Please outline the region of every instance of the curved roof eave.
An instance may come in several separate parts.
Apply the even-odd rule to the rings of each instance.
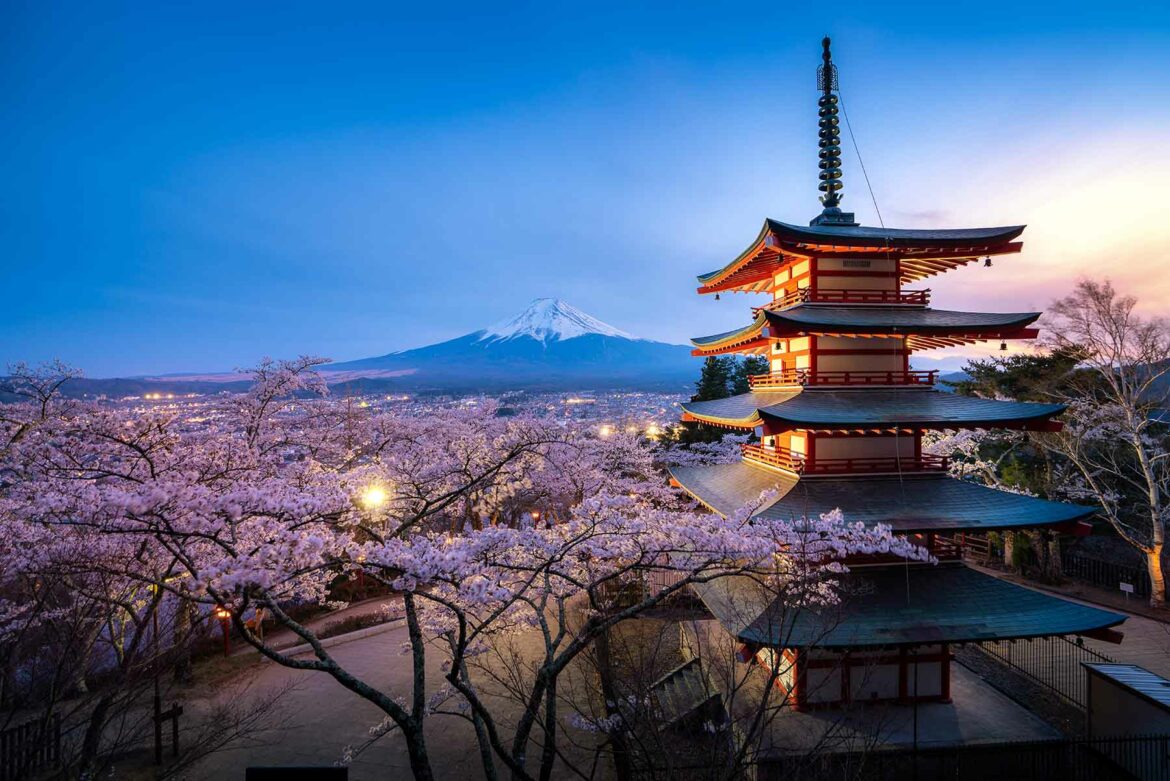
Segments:
[[[932,334],[945,335],[949,333],[1022,328],[1034,322],[1041,316],[1041,312],[999,313],[965,312],[924,308],[904,308],[809,305],[805,304],[782,310],[763,310],[766,320],[782,330],[806,330],[814,328],[833,328],[848,329],[852,332],[883,332],[892,331],[903,334]]]
[[[768,321],[762,309],[748,325],[734,330],[713,335],[693,338],[690,341],[693,346],[700,349],[710,349],[752,339],[760,334]]]
[[[830,225],[804,226],[794,225],[767,218],[764,231],[775,233],[779,238],[806,243],[822,243],[826,240],[846,240],[851,246],[884,246],[891,243],[901,246],[936,246],[949,243],[977,242],[990,246],[1009,242],[1025,231],[1026,225],[1005,226],[984,228],[942,229],[904,229],[863,226],[836,226]]]

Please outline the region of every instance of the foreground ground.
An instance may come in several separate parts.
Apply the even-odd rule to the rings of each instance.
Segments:
[[[209,757],[184,776],[191,779],[242,779],[245,767],[259,765],[331,765],[340,760],[348,747],[359,747],[367,739],[369,728],[381,721],[381,711],[350,693],[326,674],[293,671],[268,662],[255,662],[247,691],[256,696],[284,691],[270,722],[278,725],[252,736],[242,745]],[[1056,737],[1054,729],[960,665],[955,665],[952,680],[954,703],[918,706],[888,706],[845,715],[829,712],[802,714],[787,712],[773,725],[773,746],[794,749],[827,733],[843,737],[864,733],[879,733],[883,742],[907,746],[998,742]],[[407,632],[399,622],[376,630],[366,630],[329,650],[341,664],[386,692],[407,692],[409,684],[409,657],[401,653]],[[428,719],[427,738],[437,778],[478,778],[482,775],[471,726],[461,718],[441,715]],[[1089,645],[1119,661],[1136,663],[1170,677],[1170,628],[1158,621],[1134,614],[1125,624],[1126,639],[1120,646],[1089,641]],[[409,764],[401,737],[392,734],[380,740],[356,757],[350,766],[350,779],[362,779],[410,777]],[[442,674],[431,668],[427,677],[437,688]],[[576,759],[590,766],[592,752],[579,752]],[[515,707],[498,701],[502,713],[515,714]],[[609,772],[602,761],[598,778]]]

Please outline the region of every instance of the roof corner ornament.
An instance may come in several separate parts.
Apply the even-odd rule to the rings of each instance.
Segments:
[[[838,87],[837,67],[832,63],[830,47],[831,40],[827,35],[822,41],[822,63],[817,70],[817,85],[822,94],[818,101],[819,112],[819,146],[820,190],[823,194],[820,199],[825,208],[822,213],[811,221],[810,225],[831,225],[856,226],[853,213],[843,213],[839,207],[842,196],[841,191],[843,187],[842,176],[838,110],[839,96],[833,93]]]

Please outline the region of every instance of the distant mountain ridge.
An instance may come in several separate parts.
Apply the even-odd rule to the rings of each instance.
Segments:
[[[583,335],[592,334],[628,339],[635,339],[631,335],[593,317],[557,298],[540,298],[534,300],[526,309],[514,317],[503,320],[482,331],[481,340],[500,341],[527,336],[542,342],[572,339]]]
[[[686,346],[641,339],[596,318],[557,298],[540,298],[530,303],[522,312],[483,329],[447,341],[385,355],[327,365],[322,370],[327,378],[382,379],[392,386],[412,389],[475,390],[523,389],[542,390],[624,388],[685,390],[698,374],[698,363]]]

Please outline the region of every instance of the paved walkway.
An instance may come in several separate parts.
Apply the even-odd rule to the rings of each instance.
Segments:
[[[400,595],[391,594],[352,603],[344,608],[315,616],[302,622],[307,627],[318,633],[333,625],[350,619],[381,614],[389,610],[391,615],[402,615],[402,599]],[[265,641],[273,648],[280,650],[300,645],[303,641],[289,629],[277,628],[266,632]],[[253,647],[244,642],[238,637],[233,637],[232,656],[258,653]]]
[[[991,686],[977,674],[958,664],[951,666],[952,703],[923,703],[916,706],[893,703],[864,704],[850,709],[830,709],[799,712],[786,708],[780,711],[770,726],[762,748],[765,753],[785,753],[818,750],[837,751],[864,750],[874,745],[934,747],[996,743],[1021,740],[1043,740],[1060,737],[1057,730]]]
[[[249,666],[252,676],[247,689],[259,698],[284,691],[276,710],[264,718],[265,725],[279,723],[256,733],[243,745],[210,756],[183,777],[195,781],[241,781],[248,766],[329,766],[341,759],[347,746],[360,747],[369,737],[369,729],[382,721],[383,712],[348,690],[326,673],[293,670],[271,662]],[[411,691],[411,657],[403,652],[408,633],[404,622],[397,622],[385,631],[329,648],[329,653],[343,668],[379,690],[399,697]],[[474,779],[483,777],[477,745],[471,723],[459,716],[439,714],[426,718],[426,739],[437,779]],[[351,763],[349,777],[353,781],[411,778],[409,763],[402,737],[394,732],[381,738]],[[505,736],[509,735],[520,709],[511,700],[491,695],[495,687],[479,679],[478,684]],[[444,683],[437,656],[431,655],[426,673],[428,692],[435,692]],[[521,658],[530,655],[538,644],[536,631],[517,638],[514,648]],[[581,766],[588,768],[593,755],[586,745],[576,750],[567,740],[563,748]],[[206,714],[214,702],[191,703]],[[572,777],[566,768],[558,768],[555,778]],[[533,767],[538,761],[538,748],[530,750]],[[241,696],[233,691],[223,696],[234,700]]]
[[[1127,614],[1127,620],[1117,628],[1124,633],[1124,639],[1119,645],[1097,640],[1085,639],[1086,646],[1119,662],[1139,665],[1163,677],[1170,678],[1170,624],[1128,611],[1123,610],[1113,604],[1104,605],[1084,599],[1080,599],[1056,589],[1045,588],[999,571],[975,566],[980,571],[1005,579],[1022,586],[1047,593],[1055,593],[1063,599]]]

